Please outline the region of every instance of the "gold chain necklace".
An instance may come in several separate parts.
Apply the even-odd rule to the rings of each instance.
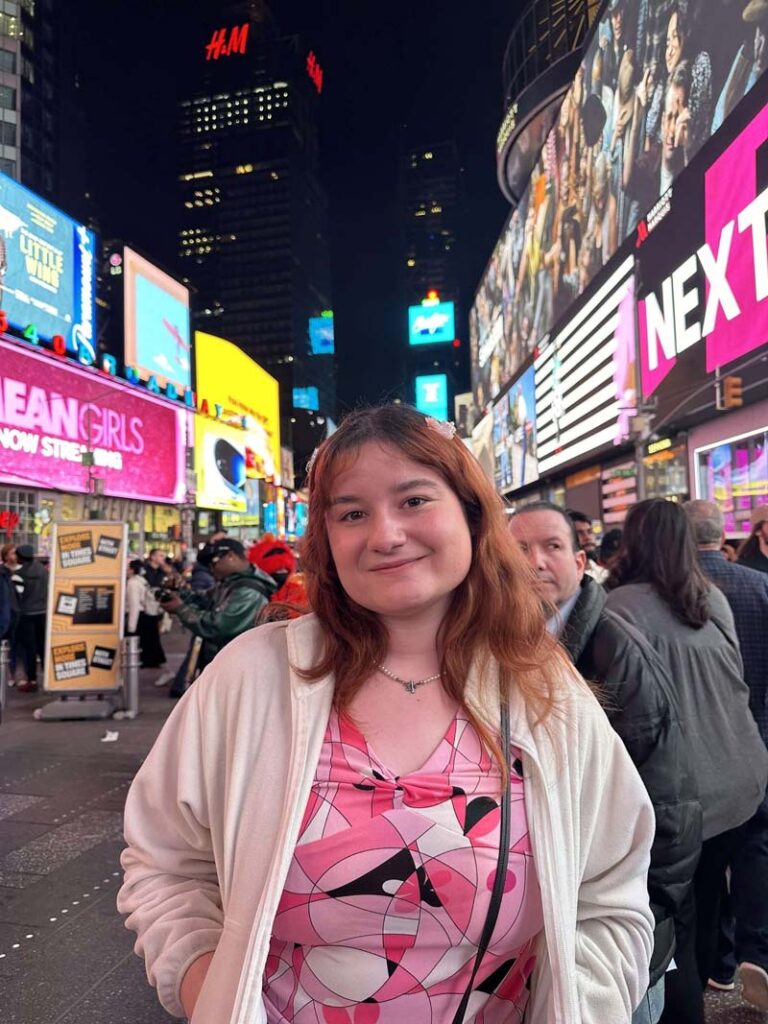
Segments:
[[[432,675],[420,680],[407,680],[400,677],[390,671],[381,665],[376,665],[377,669],[384,675],[403,686],[408,693],[413,694],[416,692],[417,688],[441,678],[441,673]]]

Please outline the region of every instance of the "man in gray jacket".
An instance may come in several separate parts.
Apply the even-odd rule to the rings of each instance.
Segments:
[[[537,502],[521,507],[511,521],[511,528],[537,577],[541,598],[558,611],[550,620],[550,631],[558,635],[582,677],[599,685],[606,712],[636,766],[654,805],[657,827],[648,880],[651,907],[656,920],[649,992],[633,1018],[633,1024],[655,1024],[663,1009],[663,977],[676,951],[676,915],[690,889],[701,846],[701,813],[671,687],[665,671],[654,651],[634,628],[604,608],[606,597],[601,585],[585,573],[586,557],[567,512],[549,502]]]
[[[731,889],[742,911],[736,921],[727,913],[723,915],[718,963],[708,984],[715,988],[729,990],[735,988],[734,977],[738,963],[745,1000],[761,1009],[768,1010],[768,792],[756,813],[745,825],[730,865]],[[764,742],[768,745],[768,575],[726,559],[721,550],[725,535],[723,513],[715,503],[697,500],[688,502],[684,507],[697,542],[700,567],[707,577],[724,593],[733,613],[744,669],[744,678],[750,692],[750,706]],[[719,882],[727,897],[725,876]]]

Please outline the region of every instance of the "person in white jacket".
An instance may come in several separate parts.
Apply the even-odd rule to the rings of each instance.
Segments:
[[[124,879],[118,902],[164,1008],[197,1024],[425,1023],[628,1024],[647,987],[654,926],[646,886],[654,813],[639,777],[598,703],[549,635],[528,566],[507,530],[501,500],[451,427],[398,405],[353,412],[317,452],[310,470],[310,514],[302,557],[313,615],[257,627],[226,646],[176,707],[131,787],[126,809]]]
[[[136,635],[138,631],[139,620],[141,612],[145,610],[148,585],[142,571],[143,563],[138,559],[129,561],[126,586],[126,630],[129,635]]]

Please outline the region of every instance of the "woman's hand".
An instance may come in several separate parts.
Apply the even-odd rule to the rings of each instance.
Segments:
[[[187,1018],[191,1019],[203,984],[213,957],[213,951],[201,956],[192,963],[185,974],[180,987],[180,998]]]

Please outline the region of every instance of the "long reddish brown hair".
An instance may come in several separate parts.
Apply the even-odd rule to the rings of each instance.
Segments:
[[[323,629],[325,644],[322,656],[304,675],[312,681],[333,671],[336,683],[335,700],[338,710],[345,710],[361,685],[387,657],[388,637],[379,616],[349,598],[341,585],[330,550],[326,522],[334,479],[357,455],[363,445],[371,442],[395,448],[405,457],[438,473],[455,492],[464,509],[472,540],[472,559],[469,573],[456,590],[437,637],[442,683],[447,693],[463,705],[488,748],[504,766],[497,739],[464,701],[464,688],[472,666],[479,666],[482,679],[491,658],[497,662],[503,695],[515,685],[539,721],[547,718],[557,704],[558,688],[554,660],[562,658],[556,643],[548,634],[541,606],[532,584],[532,572],[507,527],[504,505],[479,465],[458,437],[451,437],[446,425],[437,425],[412,408],[395,404],[351,412],[317,451],[309,473],[309,517],[302,553],[309,603]]]

